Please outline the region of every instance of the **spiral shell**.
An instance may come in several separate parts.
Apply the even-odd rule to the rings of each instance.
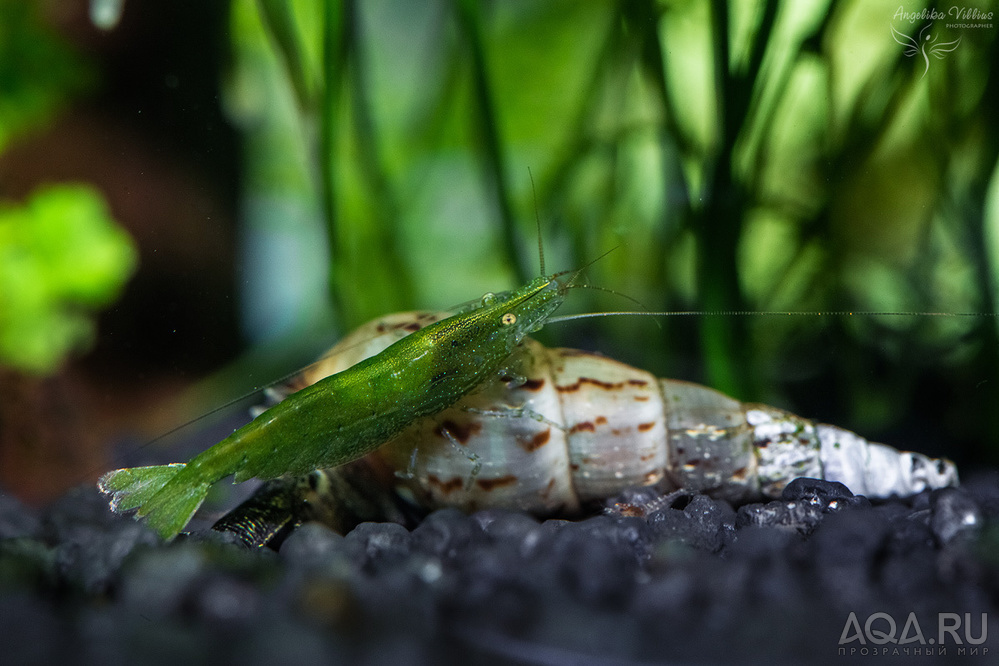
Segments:
[[[468,511],[488,507],[516,508],[542,515],[576,512],[584,503],[613,496],[627,487],[658,484],[666,491],[681,488],[705,493],[737,503],[778,496],[790,480],[803,476],[843,482],[855,493],[875,497],[902,496],[958,483],[954,464],[870,442],[847,430],[815,422],[767,405],[742,403],[715,390],[688,382],[659,378],[604,356],[571,349],[551,349],[526,338],[500,375],[486,380],[478,390],[447,410],[414,424],[370,456],[370,462],[396,472],[385,476],[395,488],[425,507],[454,506]],[[354,331],[300,377],[294,388],[309,384],[376,354],[410,332],[445,317],[446,313],[408,312],[385,316]]]

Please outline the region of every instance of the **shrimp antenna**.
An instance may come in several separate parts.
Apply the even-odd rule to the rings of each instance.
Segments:
[[[551,276],[553,278],[572,273],[573,275],[573,280],[587,269],[598,261],[601,260],[620,247],[621,246],[614,246],[594,259],[588,262],[581,267],[577,269],[564,270],[556,273]],[[578,287],[583,285],[573,285]]]
[[[596,262],[602,259],[619,247],[620,246],[615,246],[605,252],[596,258],[588,262],[578,269],[561,271],[550,276],[549,277],[553,279],[568,274],[572,274],[566,286],[576,288],[584,286],[574,284],[576,280],[585,270]]]
[[[129,451],[135,453],[140,452],[216,414],[246,401],[259,393],[266,394],[269,390],[286,386],[294,379],[303,373],[307,372],[323,363],[329,355],[329,350],[319,358],[284,375],[254,387],[199,415],[169,429],[147,440]],[[338,351],[343,352],[365,344],[363,340],[342,348]],[[87,475],[101,470],[105,467],[101,466],[88,470]],[[185,400],[182,395],[180,401]]]
[[[221,412],[249,399],[258,393],[283,385],[289,382],[301,373],[309,370],[318,365],[325,359],[325,355],[320,359],[276,379],[267,382],[259,386],[256,386],[240,395],[229,400],[152,438],[137,447],[133,450],[141,451],[217,413]]]
[[[648,308],[641,301],[626,294],[608,288],[587,284],[579,284],[575,287],[579,288],[604,292],[623,298],[632,302],[639,306],[643,312],[648,312]]]
[[[649,312],[647,306],[639,300],[628,295],[608,288],[587,284],[578,284],[573,287],[584,289],[599,291],[611,294],[625,299],[634,303],[642,309],[642,312],[633,312],[637,315],[653,315],[658,314]],[[555,323],[561,321],[566,321],[578,318],[590,318],[602,313],[587,313],[579,315],[568,315],[550,318],[548,323]],[[662,325],[657,318],[654,321],[658,328],[662,329]],[[616,312],[612,314],[625,314],[625,312]]]
[[[540,268],[540,275],[545,276],[545,266],[542,231],[539,212],[537,196],[534,179],[530,167],[528,167],[529,177],[531,182],[536,218],[536,225],[537,233]]]
[[[556,277],[570,273],[573,273],[568,286],[605,292],[627,299],[642,308],[643,312],[632,312],[632,314],[647,315],[663,314],[649,312],[644,303],[623,293],[607,288],[586,284],[574,284],[579,275],[592,265],[601,260],[621,246],[614,246],[605,252],[574,271],[564,271],[557,273],[551,277]],[[589,318],[602,315],[599,313],[586,313],[578,315],[567,315],[548,319],[548,324],[576,319]],[[657,326],[662,330],[662,325],[658,320],[654,320]],[[612,314],[627,314],[624,312],[616,312]]]
[[[550,318],[547,323],[554,323],[606,316],[651,316],[655,317],[678,316],[864,316],[868,317],[885,316],[892,316],[903,317],[910,316],[980,318],[999,318],[999,313],[953,312],[878,311],[671,311],[655,312],[617,311],[615,312],[599,312],[560,316]]]

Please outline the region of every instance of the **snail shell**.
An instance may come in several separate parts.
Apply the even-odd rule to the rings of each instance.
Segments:
[[[778,496],[789,481],[802,476],[843,482],[855,493],[873,497],[902,496],[958,483],[955,465],[869,441],[847,430],[815,422],[767,405],[742,403],[715,390],[689,382],[659,378],[604,356],[572,349],[550,348],[526,338],[499,376],[487,378],[477,390],[443,412],[414,424],[369,457],[369,462],[394,472],[383,476],[397,490],[427,508],[454,506],[468,511],[488,507],[518,508],[540,515],[575,512],[585,503],[610,497],[631,486],[658,484],[666,491],[683,488],[739,503]],[[376,354],[409,333],[445,317],[448,313],[406,312],[384,316],[355,330],[300,376],[292,389],[300,388]]]

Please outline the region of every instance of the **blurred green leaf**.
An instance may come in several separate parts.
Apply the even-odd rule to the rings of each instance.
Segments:
[[[59,185],[39,189],[24,206],[0,206],[0,363],[33,373],[48,373],[55,370],[68,353],[86,347],[92,340],[95,327],[89,312],[112,302],[136,267],[137,253],[131,238],[111,218],[103,198],[91,187],[80,185]]]
[[[93,71],[63,40],[44,25],[39,16],[44,4],[19,0],[0,0],[0,119],[0,151],[4,150],[13,138],[39,127],[51,119],[70,95],[91,85],[94,79]]]
[[[298,266],[326,264],[328,304],[342,330],[396,309],[447,307],[486,291],[508,288],[537,265],[535,211],[543,221],[548,270],[576,268],[618,246],[586,271],[593,284],[624,292],[654,310],[878,310],[995,312],[999,305],[995,232],[983,222],[999,196],[986,192],[999,160],[999,41],[995,30],[933,23],[934,40],[962,39],[960,47],[925,70],[892,36],[891,27],[915,35],[925,24],[893,24],[898,5],[889,1],[669,0],[506,2],[310,0],[287,3],[233,2],[234,75],[229,104],[247,129],[250,224],[266,238],[295,233],[313,254]],[[668,320],[663,327],[622,319],[571,324],[543,334],[586,339],[586,344],[662,374],[702,381],[741,398],[809,410],[800,396],[856,419],[852,427],[878,429],[912,420],[906,409],[919,400],[945,412],[948,430],[998,430],[999,340],[994,321],[984,318],[929,322],[927,318],[699,317]],[[592,310],[621,308],[605,294],[576,292],[569,307]],[[276,252],[261,284],[288,283],[287,260]],[[314,315],[318,288],[300,301],[304,318]],[[953,394],[975,397],[943,405],[946,383]],[[983,13],[997,10],[996,0],[974,0]],[[314,238],[326,234],[325,258]]]

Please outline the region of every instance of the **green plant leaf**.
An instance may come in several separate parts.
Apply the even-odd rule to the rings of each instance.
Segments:
[[[0,362],[24,371],[41,374],[53,372],[70,352],[84,348],[92,341],[95,327],[89,312],[113,302],[137,265],[137,252],[130,236],[112,220],[102,196],[92,188],[84,185],[57,185],[37,190],[24,206],[0,206]]]

